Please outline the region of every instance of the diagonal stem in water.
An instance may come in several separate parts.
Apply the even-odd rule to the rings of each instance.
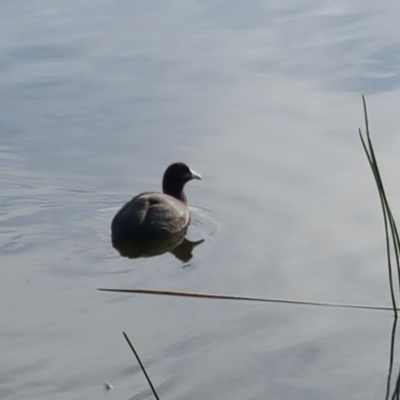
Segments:
[[[147,373],[145,368],[139,356],[131,342],[129,338],[125,332],[123,332],[123,335],[128,344],[136,358],[140,367],[141,367],[142,371],[145,376],[148,383],[153,393],[155,398],[158,400],[160,400],[158,395],[153,384],[148,374]]]
[[[385,311],[393,311],[392,307],[361,305],[348,304],[328,303],[321,302],[301,301],[280,299],[262,298],[258,297],[236,296],[225,295],[188,292],[171,291],[165,290],[143,289],[122,289],[98,288],[99,291],[123,293],[155,295],[179,297],[198,298],[206,299],[227,300],[258,302],[299,305],[314,306],[327,307],[344,308],[355,309],[372,310]]]

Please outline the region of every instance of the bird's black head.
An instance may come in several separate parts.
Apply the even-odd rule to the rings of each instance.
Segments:
[[[183,188],[185,184],[189,181],[193,179],[202,179],[201,175],[191,169],[185,164],[181,162],[177,162],[170,165],[166,170],[163,177],[162,184],[162,188],[164,193],[174,197],[186,203],[186,197],[183,192]]]

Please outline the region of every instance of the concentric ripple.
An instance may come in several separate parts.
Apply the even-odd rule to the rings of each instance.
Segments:
[[[202,207],[194,206],[190,206],[191,214],[191,223],[189,228],[188,235],[192,240],[201,240],[199,239],[209,240],[210,238],[214,238],[217,234],[223,227],[221,223],[215,216],[212,211],[206,208]]]

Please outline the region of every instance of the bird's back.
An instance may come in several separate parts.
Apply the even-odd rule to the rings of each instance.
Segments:
[[[111,224],[112,236],[113,242],[128,240],[145,240],[160,239],[181,231],[188,225],[190,217],[189,209],[186,204],[171,196],[162,193],[152,192],[146,192],[135,197],[124,205],[115,216]]]

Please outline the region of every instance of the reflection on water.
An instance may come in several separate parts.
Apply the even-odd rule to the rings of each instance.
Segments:
[[[385,400],[391,399],[395,400],[400,398],[400,367],[398,367],[398,372],[395,383],[392,385],[393,368],[396,355],[396,339],[398,339],[396,336],[398,318],[394,317],[391,334],[389,353],[389,370],[387,380],[387,384],[386,395]],[[393,391],[391,391],[392,387],[393,385]],[[398,359],[397,362],[398,365]]]
[[[184,234],[172,235],[168,239],[137,242],[134,241],[128,242],[113,243],[114,248],[118,250],[121,256],[133,259],[138,258],[147,258],[161,255],[168,252],[174,255],[179,260],[183,262],[188,262],[193,256],[193,252],[194,248],[204,242],[204,239],[195,241],[191,241],[185,237],[186,231],[182,233]]]

